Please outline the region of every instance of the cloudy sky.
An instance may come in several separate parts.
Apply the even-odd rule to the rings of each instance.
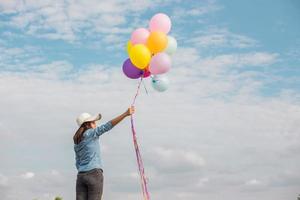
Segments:
[[[300,191],[300,24],[300,2],[296,0],[266,0],[262,1],[218,0],[189,1],[177,0],[134,1],[112,0],[108,1],[92,0],[0,0],[0,160],[0,200],[19,200],[30,199],[49,200],[58,195],[67,200],[75,199],[75,184],[76,174],[72,138],[76,128],[75,117],[82,112],[103,113],[102,124],[124,111],[131,103],[137,84],[137,80],[129,80],[122,74],[121,65],[127,56],[124,49],[131,32],[137,27],[147,27],[148,21],[155,13],[163,12],[169,15],[173,23],[171,34],[177,38],[179,46],[177,53],[173,57],[173,66],[168,75],[171,81],[170,89],[164,93],[157,93],[152,88],[149,80],[145,80],[149,95],[142,90],[136,105],[136,127],[152,199],[181,200],[233,200],[294,200]],[[105,178],[104,199],[125,200],[142,199],[129,123],[128,118],[101,138]]]

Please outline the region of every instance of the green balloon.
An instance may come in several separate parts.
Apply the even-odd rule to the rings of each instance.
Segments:
[[[169,86],[169,80],[167,76],[165,75],[159,75],[161,76],[156,75],[152,77],[152,86],[155,90],[159,92],[163,92],[167,90]]]
[[[168,44],[165,50],[166,53],[170,55],[174,54],[176,52],[177,48],[177,42],[175,38],[171,36],[167,36],[168,42]]]

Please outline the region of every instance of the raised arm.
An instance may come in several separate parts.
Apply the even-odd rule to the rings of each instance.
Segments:
[[[98,137],[105,133],[106,132],[110,130],[121,121],[126,117],[131,115],[133,114],[135,110],[133,106],[129,108],[128,107],[127,111],[117,117],[102,125],[97,127],[94,129],[89,129],[92,131],[87,132],[87,136],[92,137]]]
[[[114,126],[118,124],[118,123],[122,121],[122,120],[128,116],[132,115],[135,111],[135,110],[134,106],[131,106],[131,107],[127,109],[124,113],[118,116],[110,121],[113,127]]]

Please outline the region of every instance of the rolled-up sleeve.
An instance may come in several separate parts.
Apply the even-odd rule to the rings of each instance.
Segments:
[[[106,132],[112,129],[113,127],[111,122],[110,121],[106,123],[97,127],[91,131],[90,135],[93,137],[98,137],[105,133]]]

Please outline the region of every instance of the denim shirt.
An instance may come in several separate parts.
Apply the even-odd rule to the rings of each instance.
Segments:
[[[100,148],[99,137],[104,133],[112,129],[113,126],[112,126],[111,122],[107,122],[107,123],[97,127],[94,129],[89,129],[84,132],[82,141],[78,144],[74,144],[74,149],[76,157],[76,167],[78,171],[79,172],[83,172],[98,168],[102,169],[101,155]]]

